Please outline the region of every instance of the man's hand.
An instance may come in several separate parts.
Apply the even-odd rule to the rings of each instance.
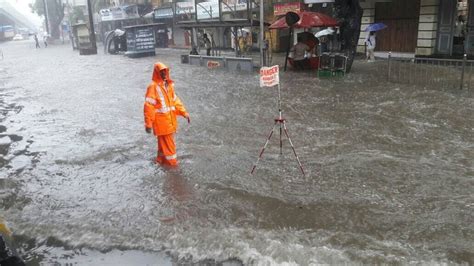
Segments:
[[[150,128],[145,128],[146,133],[150,134],[152,131],[152,129]]]
[[[190,117],[188,113],[185,117],[187,119],[188,123],[189,125],[190,123]]]

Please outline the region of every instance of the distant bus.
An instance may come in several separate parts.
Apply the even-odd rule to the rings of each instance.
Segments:
[[[6,26],[0,26],[0,41],[12,40],[15,35],[15,31],[13,26],[9,25],[4,25]]]

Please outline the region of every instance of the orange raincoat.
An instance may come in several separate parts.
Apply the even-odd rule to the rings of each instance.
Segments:
[[[174,92],[174,83],[169,77],[169,70],[167,66],[159,62],[154,65],[152,80],[147,89],[144,107],[145,127],[148,128],[152,128],[154,133],[158,139],[158,151],[157,162],[172,165],[177,165],[176,149],[174,139],[174,134],[177,130],[178,126],[176,115],[180,115],[184,117],[190,117],[181,101]],[[163,80],[160,74],[160,71],[166,71],[166,81]]]

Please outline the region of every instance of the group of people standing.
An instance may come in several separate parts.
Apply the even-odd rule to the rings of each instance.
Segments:
[[[206,51],[206,55],[209,56],[211,55],[211,51],[213,46],[211,41],[206,33],[205,32],[202,36],[200,43],[196,46],[197,45],[193,45],[192,49],[190,53],[192,55],[197,55],[199,54],[198,49],[203,46],[205,46],[204,47]]]
[[[250,33],[246,32],[242,32],[240,36],[236,38],[236,43],[238,51],[240,56],[243,56],[248,55],[251,50],[253,42]],[[206,32],[202,36],[199,47],[204,47],[207,56],[211,56],[211,52],[214,46],[213,43]],[[191,50],[190,54],[195,55],[199,54],[197,50],[197,47],[193,47],[192,52]]]

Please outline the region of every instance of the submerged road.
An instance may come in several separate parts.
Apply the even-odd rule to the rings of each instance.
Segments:
[[[453,89],[422,88],[383,82],[382,61],[374,64],[356,63],[352,74],[340,81],[318,80],[313,74],[288,72],[281,76],[284,115],[287,119],[290,134],[307,174],[303,178],[288,143],[284,141],[283,156],[279,155],[278,134],[274,136],[255,174],[249,174],[277,114],[276,89],[258,88],[258,74],[238,74],[180,64],[178,50],[158,49],[156,57],[133,59],[112,55],[80,56],[68,46],[52,46],[45,49],[34,49],[31,42],[2,43],[4,58],[0,63],[0,215],[7,220],[17,239],[20,252],[31,265],[73,262],[94,265],[94,258],[113,263],[119,261],[132,265],[163,265],[175,262],[221,262],[250,265],[304,265],[356,263],[373,264],[398,263],[407,264],[474,263],[474,102],[472,92]],[[179,169],[165,169],[153,163],[157,140],[144,132],[143,117],[144,94],[156,60],[169,64],[177,92],[191,115],[190,126],[181,118],[177,140]]]

